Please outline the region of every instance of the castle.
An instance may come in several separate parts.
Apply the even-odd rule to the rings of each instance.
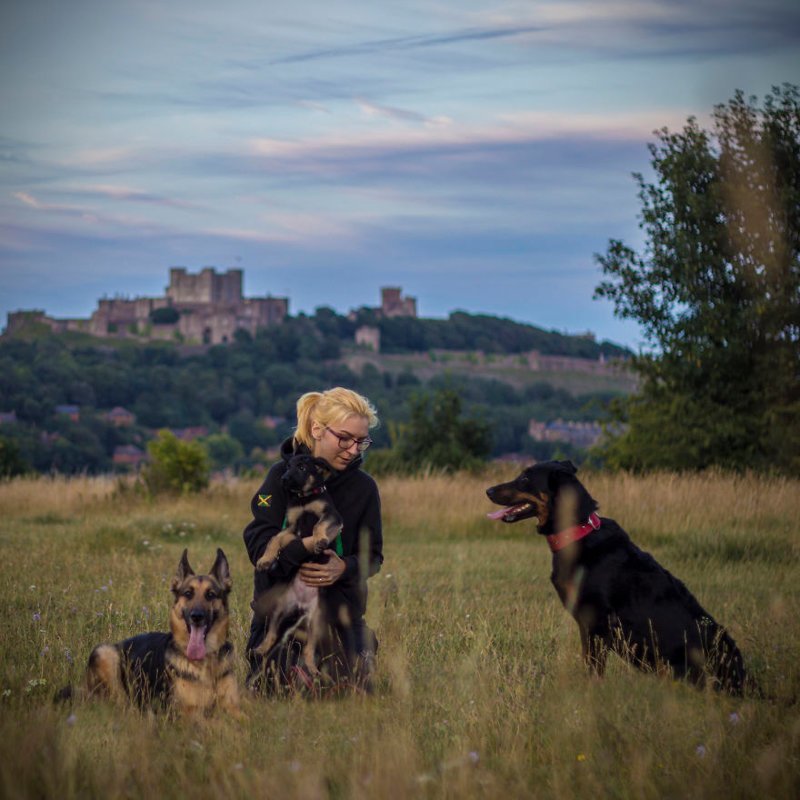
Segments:
[[[288,313],[288,299],[279,297],[245,298],[242,293],[242,269],[232,269],[220,274],[210,266],[193,275],[182,267],[170,268],[170,281],[164,297],[154,297],[101,299],[90,319],[53,319],[41,311],[21,311],[9,313],[6,332],[10,333],[32,322],[44,324],[55,332],[78,331],[101,337],[139,337],[148,339],[175,340],[189,343],[222,344],[232,341],[237,330],[243,330],[254,336],[257,329],[280,324]]]

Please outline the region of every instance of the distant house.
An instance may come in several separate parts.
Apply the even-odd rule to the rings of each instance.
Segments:
[[[355,343],[360,346],[373,350],[375,352],[380,352],[380,329],[372,326],[360,326],[355,333]]]
[[[261,418],[261,422],[267,429],[275,430],[278,426],[283,425],[287,421],[285,417],[268,415],[266,415]]]
[[[128,427],[134,425],[136,420],[136,416],[133,413],[122,407],[118,406],[105,414],[105,419],[115,427]]]
[[[602,426],[597,422],[581,422],[557,420],[549,422],[543,422],[533,419],[529,421],[528,433],[530,438],[536,441],[559,442],[567,442],[581,448],[591,447],[599,441],[603,434]]]
[[[208,437],[209,433],[209,429],[205,426],[196,426],[177,429],[171,429],[171,432],[179,439],[183,441],[191,441],[198,438]]]
[[[7,412],[0,411],[0,424],[15,424],[18,420],[15,411],[11,410],[13,411]]]
[[[119,445],[114,448],[112,459],[113,464],[118,467],[127,468],[137,468],[146,458],[146,454],[138,447],[134,445]]]
[[[416,298],[402,295],[402,289],[399,287],[381,287],[381,312],[383,316],[388,318],[397,317],[417,317]]]
[[[78,422],[80,418],[80,410],[78,405],[58,405],[54,408],[57,415],[61,415],[69,417],[74,422]]]

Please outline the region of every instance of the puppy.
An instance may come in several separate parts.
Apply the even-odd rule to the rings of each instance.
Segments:
[[[738,696],[747,690],[760,694],[744,667],[742,655],[730,635],[706,612],[688,589],[651,556],[634,545],[625,531],[615,521],[597,516],[598,504],[576,477],[576,468],[570,461],[548,461],[526,468],[515,480],[487,488],[488,499],[504,508],[487,516],[510,524],[536,516],[538,532],[546,537],[553,555],[551,580],[561,600],[579,626],[584,659],[593,672],[602,676],[609,649],[641,669],[657,671],[667,668],[674,675],[703,686],[709,679],[714,688]]]
[[[141,634],[117,643],[97,645],[90,655],[86,672],[86,688],[90,696],[105,696],[113,699],[132,700],[141,707],[155,705],[180,712],[208,712],[218,706],[235,717],[240,716],[238,689],[234,668],[233,646],[228,640],[229,613],[228,597],[232,584],[227,560],[222,550],[218,548],[216,559],[208,575],[195,575],[185,549],[171,584],[173,602],[169,617],[170,632],[153,632]]]
[[[289,496],[286,529],[272,538],[256,566],[259,570],[269,569],[275,562],[284,546],[297,537],[312,537],[314,553],[321,554],[332,542],[342,529],[342,519],[327,493],[325,482],[332,470],[325,460],[308,455],[295,455],[290,459],[281,481]],[[256,599],[252,605],[255,612],[269,621],[264,639],[254,652],[262,656],[268,654],[277,643],[285,622],[291,617],[296,617],[296,624],[285,635],[306,635],[302,656],[307,670],[317,677],[316,654],[326,627],[323,610],[319,601],[319,590],[304,583],[297,574],[291,580],[277,583]]]

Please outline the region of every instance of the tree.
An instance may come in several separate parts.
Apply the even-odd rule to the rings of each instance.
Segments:
[[[635,357],[633,364],[641,379],[640,393],[617,404],[617,418],[627,423],[627,430],[608,444],[605,454],[611,466],[642,469],[659,468],[699,469],[712,466],[800,471],[800,90],[788,84],[774,88],[761,105],[739,92],[713,110],[713,131],[704,131],[692,117],[681,132],[657,131],[658,142],[649,145],[654,182],[635,173],[641,204],[640,225],[646,242],[641,254],[613,239],[604,255],[595,255],[606,276],[594,295],[614,301],[616,315],[637,320],[653,350]]]
[[[24,474],[30,471],[30,467],[22,458],[18,444],[14,441],[8,438],[0,437],[0,480]]]
[[[437,391],[432,397],[428,395],[415,395],[410,402],[410,421],[400,432],[397,448],[398,465],[403,469],[413,471],[429,467],[446,470],[468,469],[480,466],[490,452],[490,438],[487,424],[480,420],[461,418],[461,400],[457,392],[447,387]]]
[[[180,493],[184,494],[199,491],[207,487],[209,478],[209,468],[208,457],[204,448],[197,442],[191,441],[187,442],[179,440],[173,433],[167,430],[162,430],[155,439],[151,440],[147,445],[150,461],[143,471],[143,478],[147,487],[152,494],[167,493]]]

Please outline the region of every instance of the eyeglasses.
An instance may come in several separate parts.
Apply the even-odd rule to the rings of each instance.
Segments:
[[[364,452],[372,444],[372,440],[368,436],[362,439],[358,439],[348,434],[337,432],[326,426],[325,430],[333,434],[338,440],[339,447],[344,450],[348,450],[355,444],[356,444],[358,452]]]

